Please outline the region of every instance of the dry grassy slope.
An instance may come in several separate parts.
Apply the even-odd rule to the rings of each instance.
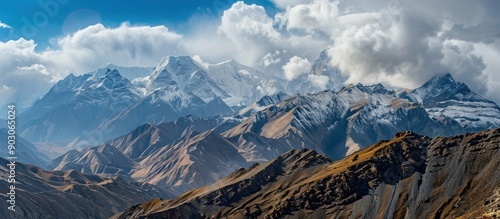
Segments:
[[[157,125],[146,124],[138,127],[129,133],[107,142],[108,143],[116,147],[125,155],[137,161],[141,161],[141,160],[167,144],[171,143],[185,136],[191,135],[193,133],[199,133],[216,128],[224,128],[219,126],[227,122],[222,118],[204,118],[192,116],[185,116],[187,117],[182,117],[174,121]]]
[[[409,132],[398,134],[393,140],[382,142],[357,152],[342,160],[333,163],[321,155],[309,150],[290,151],[270,162],[239,170],[213,185],[193,190],[175,199],[163,201],[156,200],[140,205],[136,205],[113,218],[128,218],[146,216],[150,218],[453,218],[457,217],[474,218],[486,213],[495,214],[493,210],[500,208],[496,195],[500,189],[500,172],[498,168],[500,160],[500,129],[446,138],[439,137],[432,139]]]
[[[236,170],[237,168],[250,166],[246,160],[240,155],[235,147],[229,142],[213,131],[207,131],[194,136],[183,138],[174,144],[164,146],[155,153],[148,156],[141,161],[142,168],[134,171],[131,177],[139,181],[161,186],[166,185],[170,186],[176,191],[180,193],[214,182]]]
[[[16,167],[16,214],[12,214],[7,208],[7,201],[2,201],[0,204],[0,218],[105,218],[124,210],[131,205],[146,201],[158,197],[174,197],[165,190],[148,184],[143,185],[133,182],[127,182],[118,177],[108,178],[96,175],[83,174],[74,170],[66,171],[47,171],[35,166],[18,163]],[[7,182],[7,165],[8,161],[0,157],[0,187],[5,189],[11,185]],[[3,200],[7,200],[6,194],[7,190],[2,190],[1,196]]]
[[[54,160],[50,166],[54,170],[68,170],[73,169],[83,173],[94,174],[120,175],[121,177],[132,178],[141,183],[148,183],[168,189],[177,194],[181,194],[194,188],[213,183],[237,169],[251,165],[239,154],[233,143],[222,138],[218,133],[225,131],[239,119],[227,119],[222,117],[206,118],[187,116],[168,123],[157,125],[143,125],[128,134],[109,141],[102,145],[86,149],[81,152],[71,151]]]
[[[76,158],[74,154],[73,156],[74,151],[66,153],[63,158],[59,159],[59,163],[52,170],[76,170],[82,173],[91,174],[125,175],[138,166],[136,162],[124,155],[116,148],[108,144],[104,144],[99,146],[85,149],[81,152],[77,152],[78,154]]]

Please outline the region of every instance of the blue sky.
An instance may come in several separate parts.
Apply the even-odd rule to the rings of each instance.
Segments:
[[[9,25],[11,29],[0,29],[0,41],[13,40],[20,38],[33,39],[40,45],[36,49],[43,49],[51,44],[49,39],[66,35],[93,24],[100,23],[108,27],[116,27],[124,22],[128,22],[132,25],[164,25],[175,32],[184,33],[190,19],[201,16],[215,19],[219,18],[223,11],[231,7],[235,0],[185,0],[181,1],[175,0],[151,0],[147,1],[131,0],[120,1],[102,0],[27,0],[23,1],[4,1],[0,10],[0,21]],[[264,0],[249,0],[245,3],[252,4],[254,3],[265,7],[267,12],[272,16],[277,10],[272,2]]]

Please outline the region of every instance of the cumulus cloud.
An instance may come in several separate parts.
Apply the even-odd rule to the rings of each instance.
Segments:
[[[280,8],[285,9],[288,7],[297,5],[299,4],[303,4],[308,3],[314,1],[312,0],[272,0],[272,1],[276,6]]]
[[[312,85],[323,90],[325,90],[327,85],[329,81],[329,77],[325,75],[319,75],[309,74],[308,77],[308,81],[311,82]]]
[[[485,93],[484,81],[487,77],[482,73],[486,66],[482,59],[476,54],[472,43],[458,40],[452,40],[446,37],[441,25],[429,21],[425,15],[419,14],[404,7],[400,7],[395,10],[386,10],[378,12],[379,16],[371,16],[371,19],[358,19],[362,21],[342,31],[334,38],[334,43],[328,50],[332,60],[332,65],[338,66],[340,70],[349,76],[348,83],[355,83],[359,82],[367,84],[378,83],[384,83],[394,86],[413,88],[420,85],[434,75],[449,72],[453,74],[458,80],[465,81],[476,91]],[[357,13],[345,16],[356,17]]]
[[[341,71],[349,74],[349,83],[353,83],[360,82],[370,84],[380,82],[387,82],[401,86],[415,86],[415,81],[411,80],[405,84],[401,84],[401,81],[393,81],[394,76],[403,76],[423,78],[421,74],[434,74],[443,71],[439,61],[442,57],[439,42],[435,44],[436,31],[429,26],[423,21],[412,15],[400,13],[382,17],[374,22],[370,22],[357,26],[353,26],[343,31],[335,38],[335,42],[329,49],[329,53],[332,58],[332,65],[338,66]]]
[[[90,71],[97,66],[102,65],[103,59],[115,64],[125,66],[155,66],[160,59],[168,54],[175,55],[183,36],[170,31],[164,26],[131,26],[127,23],[124,23],[116,28],[107,28],[100,24],[93,25],[58,40],[59,49],[54,51],[46,51],[44,55],[60,62],[66,63],[64,67],[68,70],[74,72]]]
[[[0,28],[10,29],[12,28],[8,25],[0,21]]]
[[[321,31],[329,34],[333,29],[335,23],[339,13],[338,1],[322,0],[313,0],[315,1],[304,4],[298,4],[291,7],[287,7],[286,11],[282,13],[278,13],[276,16],[276,20],[283,26],[288,30],[300,30],[305,31],[309,33],[313,33],[316,31]]]
[[[264,7],[253,4],[252,5],[248,5],[241,1],[240,1],[233,4],[231,8],[225,11],[222,16],[219,30],[227,36],[234,44],[237,47],[240,54],[238,58],[246,64],[256,64],[259,59],[266,53],[266,48],[272,47],[281,41],[281,35],[273,26],[273,21],[266,13]]]
[[[0,42],[0,68],[4,73],[0,75],[0,87],[1,92],[0,107],[13,101],[19,102],[18,108],[28,107],[37,97],[43,96],[43,91],[48,90],[54,80],[58,80],[57,76],[45,74],[49,70],[41,68],[41,63],[43,56],[35,51],[36,43],[31,40],[20,39],[4,42]]]
[[[484,74],[488,75],[488,80],[486,80],[487,84],[487,91],[485,95],[486,97],[499,103],[500,103],[500,76],[499,72],[500,68],[500,62],[497,61],[500,60],[500,50],[497,48],[500,48],[500,39],[497,39],[494,45],[499,46],[497,47],[483,43],[476,44],[474,45],[476,49],[478,54],[483,58],[485,63],[487,63],[486,69],[484,70]]]
[[[296,78],[301,75],[306,74],[311,68],[311,63],[306,59],[297,56],[293,56],[289,61],[289,62],[282,67],[285,79],[289,81],[290,81]]]
[[[11,87],[5,85],[1,85],[0,90],[0,103],[3,107],[6,104],[10,104],[10,102],[14,93],[14,89]]]

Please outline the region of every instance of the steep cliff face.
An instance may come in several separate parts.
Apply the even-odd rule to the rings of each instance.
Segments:
[[[147,216],[149,218],[458,218],[473,218],[483,215],[498,216],[499,202],[498,193],[500,189],[500,172],[498,168],[500,161],[500,129],[457,136],[429,138],[411,132],[399,133],[391,141],[383,141],[357,152],[341,160],[334,162],[311,150],[292,150],[267,163],[256,164],[247,169],[241,169],[212,185],[193,190],[173,200],[155,200],[135,206],[113,218],[131,218]]]

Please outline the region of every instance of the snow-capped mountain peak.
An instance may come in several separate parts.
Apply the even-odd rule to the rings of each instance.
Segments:
[[[142,78],[148,76],[154,69],[155,68],[147,67],[128,67],[118,66],[111,63],[107,63],[95,71],[87,74],[91,74],[90,79],[92,80],[96,80],[104,75],[108,72],[108,69],[112,70],[115,69],[119,71],[121,75],[131,81],[138,78]]]
[[[381,84],[380,83],[366,86],[359,83],[355,87],[367,93],[378,94],[391,94],[391,95],[395,93],[394,91],[391,91],[387,89]]]
[[[193,96],[189,94],[184,93],[182,90],[180,90],[176,82],[172,81],[167,85],[163,87],[158,89],[154,92],[151,95],[151,102],[149,103],[153,104],[160,100],[167,103],[170,102],[178,102],[180,107],[183,108],[188,107],[189,104],[193,98]]]
[[[226,97],[229,95],[222,89],[209,77],[207,73],[192,57],[186,56],[168,56],[162,60],[151,75],[149,79],[146,83],[146,88],[149,94],[150,93],[163,86],[170,83],[171,81],[175,81],[178,85],[180,89],[187,93],[192,93],[203,99],[205,102],[209,102],[218,96],[221,97]]]
[[[260,98],[266,95],[271,95],[283,90],[284,90],[277,80],[267,76],[262,72],[254,68],[243,65],[234,60],[230,60],[216,64],[208,65],[208,76],[220,87],[228,93],[227,97],[223,98],[226,103],[231,106],[238,106],[247,105],[258,100]]]
[[[435,119],[439,119],[445,117],[451,118],[457,122],[468,131],[477,131],[500,126],[500,108],[493,102],[484,98],[470,90],[468,86],[461,82],[457,82],[449,73],[441,75],[437,75],[420,87],[411,92],[412,97],[423,104],[429,114]]]

